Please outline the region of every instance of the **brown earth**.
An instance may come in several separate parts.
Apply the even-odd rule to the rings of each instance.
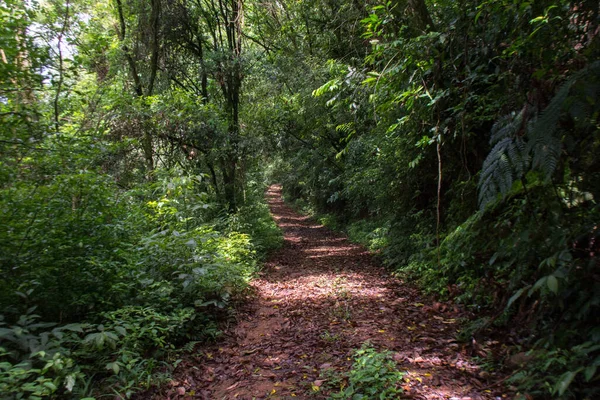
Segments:
[[[259,278],[252,282],[256,294],[245,311],[239,312],[237,324],[226,331],[224,341],[204,349],[180,364],[170,385],[162,390],[159,398],[178,399],[257,399],[326,398],[329,393],[337,392],[346,381],[335,380],[335,376],[351,370],[353,351],[368,341],[379,350],[390,350],[401,371],[406,372],[402,385],[406,398],[423,399],[502,399],[511,397],[501,391],[501,377],[484,371],[472,361],[472,356],[485,357],[493,343],[480,344],[476,347],[459,343],[455,339],[459,326],[457,322],[464,314],[454,306],[435,302],[386,272],[363,247],[351,243],[344,237],[297,213],[283,203],[280,186],[272,186],[267,194],[273,217],[284,233],[284,246],[269,258]]]

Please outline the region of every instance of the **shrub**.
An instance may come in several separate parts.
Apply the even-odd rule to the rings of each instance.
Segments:
[[[348,374],[348,387],[336,394],[332,395],[332,399],[354,399],[358,400],[379,399],[393,399],[404,393],[400,387],[404,373],[397,370],[396,364],[391,357],[391,352],[378,352],[368,344],[364,344],[360,349],[355,351],[354,362],[351,370]]]

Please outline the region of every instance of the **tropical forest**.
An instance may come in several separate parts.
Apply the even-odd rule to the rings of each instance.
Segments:
[[[256,399],[591,400],[600,398],[600,9],[598,0],[0,0],[0,400],[80,399],[251,400]]]

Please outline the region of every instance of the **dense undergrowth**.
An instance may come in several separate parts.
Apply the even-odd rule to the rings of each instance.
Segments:
[[[223,99],[220,86],[214,81],[201,92],[181,84],[175,75],[163,72],[164,62],[177,63],[186,51],[169,56],[161,51],[159,72],[159,50],[184,39],[169,18],[180,21],[174,4],[115,2],[6,0],[0,3],[0,275],[0,399],[11,399],[131,397],[133,393],[161,383],[177,365],[183,352],[192,351],[196,343],[217,339],[220,324],[232,316],[233,306],[248,294],[248,284],[266,253],[283,241],[264,200],[265,181],[257,160],[246,156],[258,147],[258,139],[246,130],[242,149],[239,119],[239,99]],[[181,64],[193,69],[198,64],[187,59]],[[223,67],[212,65],[222,77]],[[142,33],[151,28],[152,36]],[[217,50],[210,57],[220,58]]]
[[[344,231],[351,240],[367,247],[396,274],[418,284],[422,290],[441,299],[454,301],[471,311],[472,319],[464,322],[456,338],[466,343],[486,337],[503,337],[504,350],[488,354],[487,368],[514,370],[508,383],[528,395],[557,398],[582,392],[589,399],[597,394],[595,375],[598,365],[599,340],[597,263],[589,248],[578,248],[573,238],[585,238],[595,228],[593,223],[581,224],[582,220],[595,221],[597,209],[574,210],[560,205],[560,199],[553,198],[554,192],[540,188],[529,193],[530,199],[546,205],[545,212],[533,212],[524,205],[525,198],[517,196],[472,217],[445,236],[440,248],[440,265],[433,235],[429,234],[429,241],[419,244],[423,250],[398,254],[397,240],[420,242],[423,236],[419,231],[399,238],[391,235],[399,231],[390,230],[394,220],[378,218],[348,221],[335,214],[319,212],[299,198],[292,204],[330,228]],[[410,226],[404,227],[410,233]]]
[[[0,2],[0,216],[0,307],[0,393],[8,398],[76,397],[113,393],[124,398],[178,362],[176,347],[216,337],[218,319],[227,317],[228,304],[243,294],[261,256],[281,240],[262,200],[265,174],[284,186],[286,197],[310,208],[380,255],[389,268],[418,281],[428,292],[461,302],[474,313],[474,321],[463,329],[463,340],[500,331],[510,347],[494,358],[509,365],[515,354],[528,353],[511,380],[524,396],[543,398],[597,398],[600,351],[599,205],[600,21],[597,0],[486,1],[412,0],[405,1],[283,0],[267,8],[262,2],[229,0],[170,1],[4,0]]]
[[[256,180],[249,183],[247,203],[234,214],[223,213],[203,190],[202,177],[185,175],[180,171],[168,171],[154,182],[123,191],[115,187],[108,177],[77,171],[50,176],[46,184],[24,184],[2,191],[3,221],[13,228],[2,237],[2,281],[0,305],[4,311],[0,323],[0,390],[3,398],[40,398],[50,396],[82,398],[111,394],[128,398],[133,392],[160,382],[176,364],[183,348],[219,337],[219,319],[227,318],[232,302],[241,300],[248,290],[248,282],[257,270],[261,257],[280,243],[281,237],[262,198],[265,185]],[[20,203],[18,210],[10,204]]]
[[[594,398],[598,396],[600,353],[600,283],[598,273],[598,163],[597,158],[600,72],[598,35],[577,36],[588,29],[582,21],[589,17],[597,27],[597,6],[584,2],[576,6],[569,2],[474,2],[429,2],[424,9],[403,8],[394,2],[376,5],[362,23],[371,50],[351,61],[333,59],[312,72],[313,85],[283,105],[290,113],[293,140],[283,143],[284,156],[274,160],[273,177],[283,184],[286,199],[374,251],[393,271],[415,281],[429,293],[461,303],[473,313],[473,320],[464,325],[459,339],[476,343],[481,335],[501,336],[508,348],[488,356],[514,373],[509,381],[524,398]],[[294,120],[291,110],[295,110],[302,116]],[[525,362],[513,361],[523,355]]]

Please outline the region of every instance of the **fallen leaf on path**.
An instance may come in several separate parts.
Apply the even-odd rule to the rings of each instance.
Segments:
[[[454,305],[438,302],[402,281],[391,276],[374,260],[367,250],[290,209],[281,199],[281,188],[273,186],[267,194],[274,218],[281,228],[285,239],[284,245],[270,255],[258,277],[250,283],[254,294],[246,301],[237,303],[236,323],[222,328],[224,334],[218,344],[204,346],[203,352],[188,356],[175,371],[173,380],[159,391],[140,394],[135,400],[161,400],[176,397],[182,389],[184,395],[202,400],[223,399],[281,398],[326,398],[340,389],[330,389],[324,371],[334,371],[343,375],[352,368],[354,351],[370,340],[379,351],[393,350],[392,357],[402,370],[409,368],[402,383],[406,396],[420,400],[447,399],[452,396],[469,396],[478,400],[492,400],[504,394],[501,386],[489,391],[491,380],[502,380],[502,373],[496,372],[491,376],[482,373],[468,356],[476,353],[456,343],[455,335],[459,320],[469,315]],[[483,350],[490,354],[502,345],[489,340]],[[443,318],[441,312],[456,318]],[[339,387],[344,387],[348,382],[346,378]]]

